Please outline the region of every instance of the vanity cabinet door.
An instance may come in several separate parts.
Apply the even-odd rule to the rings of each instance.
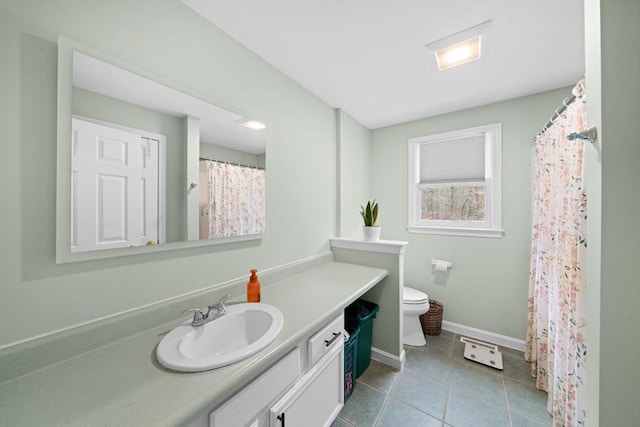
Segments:
[[[344,380],[343,355],[343,341],[341,338],[326,355],[284,396],[270,409],[270,427],[329,427],[344,405],[343,384]]]
[[[246,387],[210,414],[210,427],[260,427],[265,426],[264,421],[270,404],[276,400],[289,386],[295,382],[300,373],[300,354],[299,347],[295,349]]]

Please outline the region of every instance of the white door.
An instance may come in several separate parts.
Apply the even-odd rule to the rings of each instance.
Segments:
[[[135,245],[143,245],[150,240],[157,244],[158,230],[158,142],[130,132],[78,119],[73,117],[72,174],[72,252],[117,248]]]
[[[155,243],[164,243],[159,240],[160,218],[158,206],[159,186],[159,141],[155,139],[142,136],[141,139],[141,147],[140,151],[141,157],[140,167],[141,179],[141,189],[142,193],[140,202],[142,211],[140,215],[141,227],[140,244]]]

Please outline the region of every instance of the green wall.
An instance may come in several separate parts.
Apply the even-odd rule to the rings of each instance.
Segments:
[[[405,256],[405,284],[427,292],[430,298],[444,303],[444,320],[514,338],[524,340],[526,329],[528,278],[531,231],[532,169],[533,138],[552,113],[570,93],[570,87],[553,91],[375,130],[372,133],[372,194],[380,201],[382,235],[385,239],[409,241]],[[407,142],[409,138],[468,128],[498,122],[502,122],[502,212],[504,235],[501,239],[417,234],[407,233]],[[432,272],[431,259],[451,260],[453,267],[448,274]]]
[[[365,204],[367,200],[373,199],[372,189],[370,177],[371,171],[371,131],[363,126],[342,110],[336,109],[336,117],[338,130],[337,134],[338,154],[338,198],[339,202],[338,211],[339,237],[363,238],[363,222],[359,213],[361,205]]]
[[[1,132],[0,153],[0,347],[119,313],[247,275],[250,268],[266,269],[328,251],[328,237],[336,234],[336,175],[335,111],[178,1],[108,1],[92,2],[64,1],[4,1],[0,3],[0,126]],[[261,241],[192,248],[167,252],[57,265],[55,261],[56,128],[57,41],[59,33],[123,61],[164,83],[244,116],[254,118],[268,125],[267,235]],[[314,197],[293,197],[310,194]],[[36,320],[24,321],[34,315]]]
[[[334,257],[335,261],[371,266],[387,270],[388,276],[362,296],[364,300],[378,304],[379,310],[374,321],[374,327],[372,333],[372,346],[389,354],[397,357],[397,361],[400,362],[403,349],[403,336],[402,295],[402,287],[404,271],[404,259],[403,254],[392,254],[340,248],[333,248]]]
[[[588,374],[588,426],[613,426],[628,427],[637,426],[640,419],[640,272],[640,224],[638,220],[640,209],[640,91],[640,25],[640,2],[624,0],[591,1],[585,1],[586,69],[588,93],[588,124],[598,126],[598,142],[586,150],[586,183],[588,191],[588,242],[587,283],[589,307],[587,316]]]

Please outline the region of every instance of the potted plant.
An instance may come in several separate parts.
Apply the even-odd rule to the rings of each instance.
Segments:
[[[375,199],[367,202],[366,206],[361,206],[360,213],[364,221],[364,241],[378,241],[380,238],[380,228],[377,224],[378,218],[378,204]]]

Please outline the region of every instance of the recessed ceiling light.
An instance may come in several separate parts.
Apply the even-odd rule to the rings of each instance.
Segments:
[[[481,55],[481,35],[474,38],[442,49],[435,52],[437,62],[440,70],[444,70],[456,66],[479,59]]]
[[[261,130],[266,128],[266,125],[260,122],[250,119],[242,118],[237,121],[237,122],[243,126],[254,130]]]
[[[476,60],[485,55],[488,50],[489,40],[489,31],[492,21],[490,20],[436,41],[428,44],[426,48],[434,53],[437,65],[439,70],[444,70]]]

